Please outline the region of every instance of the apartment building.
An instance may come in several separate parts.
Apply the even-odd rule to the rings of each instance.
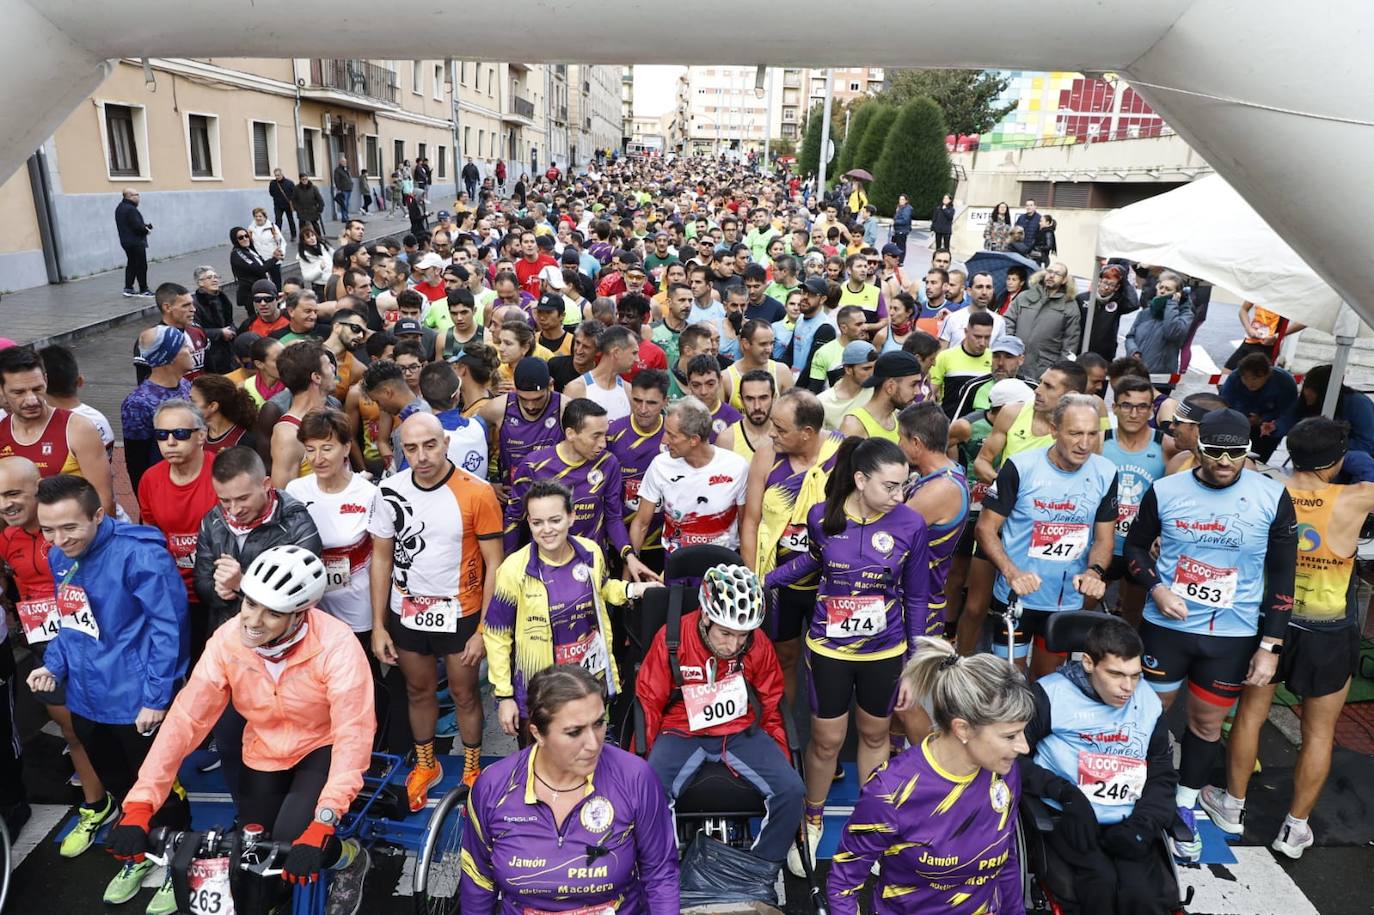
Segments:
[[[124,187],[140,190],[142,213],[156,227],[149,237],[150,261],[228,243],[228,228],[249,223],[254,206],[272,207],[267,187],[277,167],[292,179],[309,174],[329,199],[332,169],[343,158],[355,180],[355,209],[360,196],[357,180],[366,169],[370,189],[377,189],[401,162],[428,158],[435,179],[431,200],[450,198],[465,158],[471,156],[486,176],[502,158],[512,176],[544,171],[551,157],[566,166],[570,152],[568,68],[520,63],[430,60],[216,59],[152,58],[146,69],[134,58],[116,62],[102,85],[64,121],[23,170],[0,185],[0,292],[120,267],[124,262],[112,216]],[[607,137],[606,112],[618,93],[604,77],[593,81],[585,107],[600,112],[600,136]]]
[[[571,65],[568,70],[569,110],[569,130],[568,163],[573,168],[581,168],[594,158],[597,150],[607,151],[619,148],[622,140],[621,112],[617,101],[621,93],[621,68],[602,65]]]

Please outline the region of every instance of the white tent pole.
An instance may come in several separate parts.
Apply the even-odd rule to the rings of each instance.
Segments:
[[[1328,418],[1333,418],[1340,390],[1346,371],[1350,354],[1355,338],[1351,336],[1336,336],[1336,346],[1330,378],[1327,387],[1321,413]]]
[[[1082,330],[1080,354],[1088,351],[1097,305],[1097,292],[1100,282],[1101,275],[1105,265],[1105,258],[1095,254],[1094,258],[1096,267],[1093,279],[1089,290],[1086,323]],[[1098,249],[1095,242],[1094,251]]]

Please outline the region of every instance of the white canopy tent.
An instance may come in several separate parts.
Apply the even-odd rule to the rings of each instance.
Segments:
[[[1374,336],[1374,332],[1343,304],[1340,296],[1286,243],[1220,175],[1210,175],[1176,189],[1117,210],[1105,217],[1099,226],[1096,253],[1101,257],[1124,257],[1140,263],[1165,266],[1225,288],[1288,319],[1329,333],[1351,335],[1358,325],[1358,336]]]
[[[1234,291],[1248,300],[1292,320],[1337,336],[1337,350],[1333,373],[1342,378],[1355,336],[1374,337],[1374,331],[1343,302],[1340,296],[1288,245],[1220,175],[1211,175],[1174,190],[1112,212],[1099,225],[1096,252],[1099,257],[1123,257],[1142,263],[1165,266]],[[1089,339],[1092,312],[1083,339]],[[1327,398],[1334,401],[1334,384]]]

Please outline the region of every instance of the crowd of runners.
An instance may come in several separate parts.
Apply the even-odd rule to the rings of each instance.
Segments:
[[[1222,830],[1239,834],[1261,726],[1279,682],[1304,700],[1303,735],[1291,809],[1272,847],[1295,858],[1315,841],[1307,820],[1329,769],[1333,729],[1359,655],[1352,575],[1357,533],[1374,504],[1374,467],[1341,423],[1312,415],[1286,431],[1293,472],[1287,479],[1253,462],[1254,419],[1211,392],[1174,398],[1137,352],[1081,353],[1068,268],[1054,261],[1032,276],[971,274],[948,249],[933,250],[929,272],[909,270],[907,245],[864,238],[869,214],[742,163],[612,159],[573,176],[552,169],[515,200],[487,188],[414,234],[365,242],[366,224],[350,219],[338,240],[301,236],[301,275],[244,272],[232,301],[211,266],[154,288],[162,320],[138,335],[119,452],[107,420],[80,400],[82,376],[64,347],[0,349],[0,550],[15,606],[3,651],[6,690],[31,690],[63,732],[85,801],[60,853],[82,855],[105,824],[118,865],[104,902],[130,901],[150,871],[148,829],[190,822],[178,768],[194,749],[212,745],[239,817],[293,844],[286,876],[301,881],[331,870],[330,915],[354,915],[370,860],[364,847],[333,835],[361,786],[383,713],[376,683],[404,690],[409,809],[422,810],[449,765],[471,786],[463,844],[462,912],[677,912],[679,855],[671,805],[705,761],[722,760],[767,799],[751,853],[801,876],[798,830],[814,850],[851,722],[861,791],[827,875],[831,911],[855,912],[867,884],[877,912],[1015,912],[1023,905],[1014,838],[1019,796],[1034,793],[1060,812],[1051,840],[1072,869],[1082,912],[1168,912],[1150,844],[1199,804]],[[703,543],[738,551],[740,563],[713,566],[671,641],[661,631],[641,660],[627,655],[623,609],[662,583],[667,556]],[[1079,661],[1047,650],[1045,622],[1070,610],[1101,610]],[[19,740],[0,751],[0,802],[13,835],[27,818]],[[1147,304],[1177,292],[1177,275],[1144,266],[1104,272]],[[643,706],[647,747],[607,741],[608,713],[631,695]],[[483,768],[484,719],[493,716],[520,749]],[[811,715],[801,765],[794,767],[781,717],[789,706]],[[435,749],[445,691],[452,699],[452,755]],[[113,460],[124,462],[137,504],[116,505]],[[12,659],[21,642],[37,657],[21,688]],[[1171,736],[1161,717],[1181,697],[1187,725]],[[147,906],[150,915],[176,910],[170,881]],[[1169,850],[1196,861],[1201,845],[1195,828]],[[252,229],[233,229],[232,245],[252,249]]]

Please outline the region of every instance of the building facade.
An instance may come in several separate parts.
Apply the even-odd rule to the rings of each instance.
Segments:
[[[353,210],[359,209],[363,171],[370,191],[379,191],[399,164],[427,157],[433,174],[432,206],[452,200],[457,174],[470,156],[485,178],[503,158],[512,179],[546,169],[551,157],[565,166],[571,150],[568,68],[514,63],[433,60],[211,59],[150,59],[150,80],[136,59],[117,62],[103,85],[59,127],[23,170],[0,185],[0,292],[49,283],[49,258],[61,279],[72,279],[124,265],[112,217],[123,188],[140,190],[142,213],[155,227],[148,240],[150,261],[228,243],[229,228],[250,223],[254,206],[273,211],[268,186],[277,167],[293,180],[310,174],[329,204],[333,168],[343,160],[354,180]],[[608,146],[607,115],[619,91],[603,77],[592,81],[584,108],[601,114],[594,121]]]
[[[634,119],[634,66],[622,67],[621,76],[621,136],[620,149],[626,149],[633,139]]]
[[[582,168],[595,157],[598,150],[606,154],[620,147],[622,139],[621,113],[619,101],[622,90],[620,67],[601,65],[570,65],[568,75],[569,97],[569,163],[574,169]]]
[[[1088,143],[1110,140],[1141,139],[1165,135],[1170,131],[1162,117],[1125,83],[1114,78],[1100,78],[1073,72],[1002,71],[1001,75],[1009,79],[1009,85],[998,101],[1004,103],[1015,101],[1017,106],[978,142],[982,148],[1006,149],[1037,145]]]

